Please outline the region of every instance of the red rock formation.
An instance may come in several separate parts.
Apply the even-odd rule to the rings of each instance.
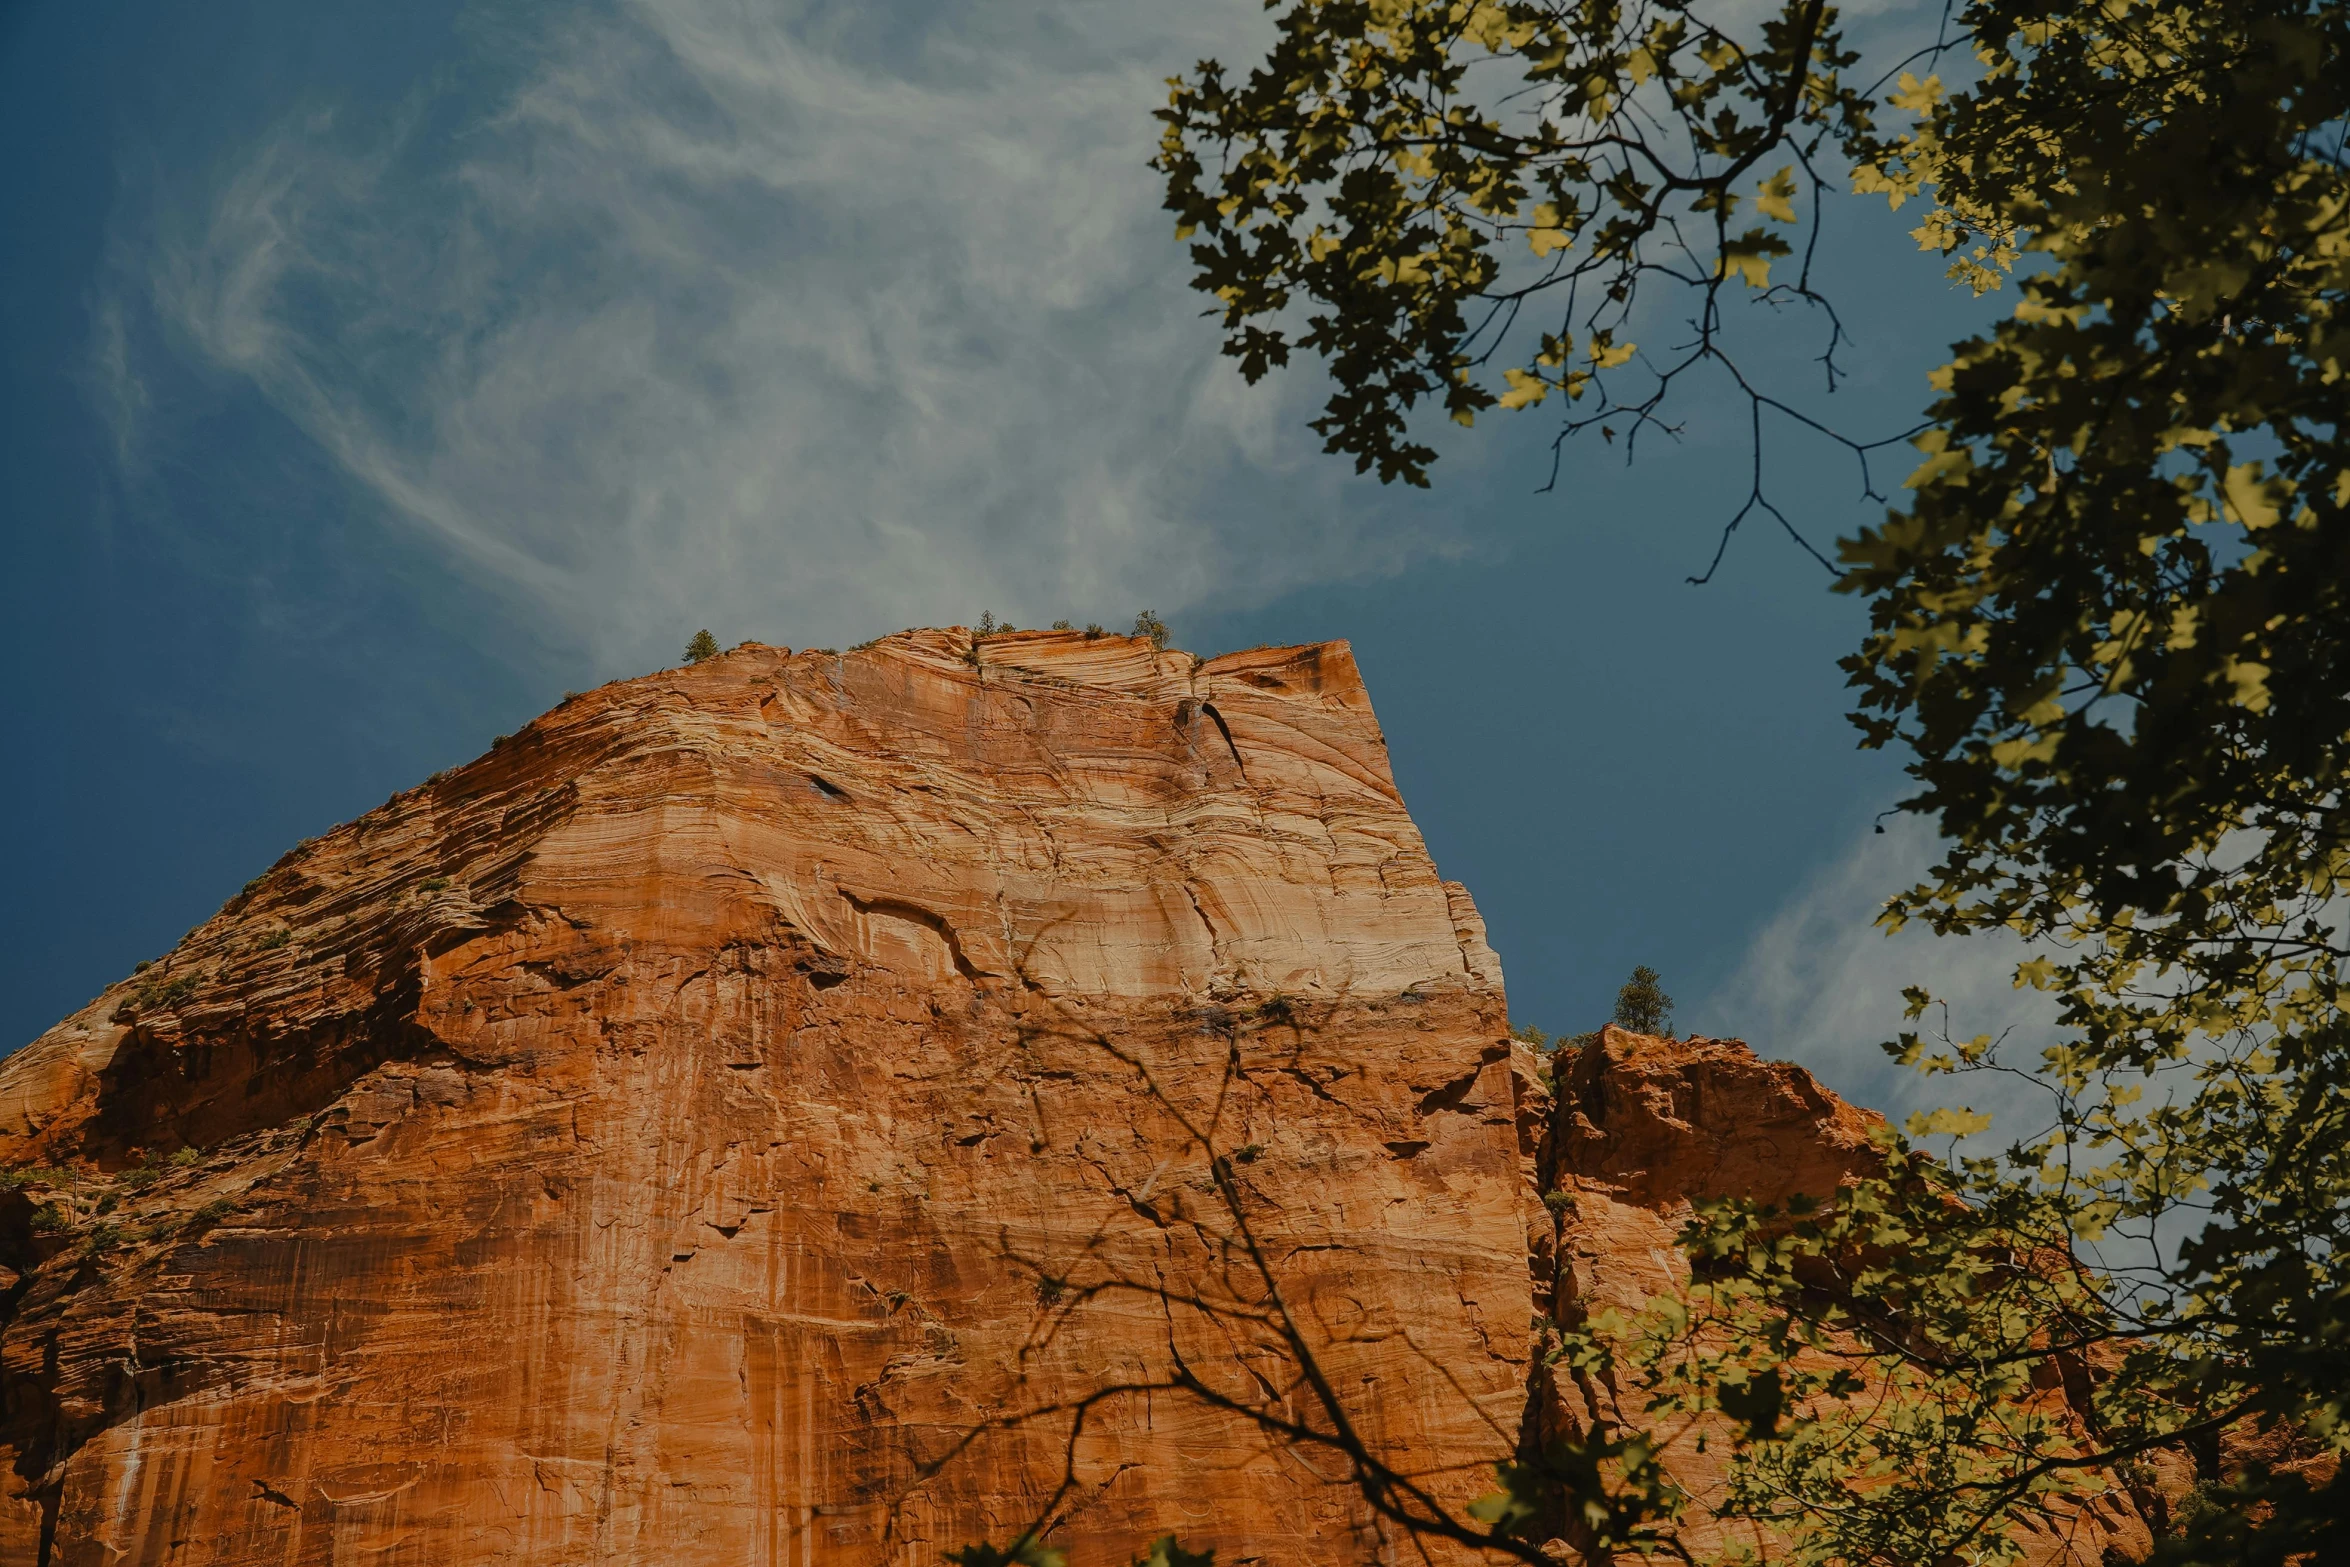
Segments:
[[[1079,1567],[1118,1563],[1169,1529],[1231,1563],[1352,1563],[1407,1549],[1374,1524],[1336,1456],[1164,1387],[1177,1360],[1226,1398],[1301,1411],[1226,1191],[1372,1452],[1457,1507],[1519,1440],[1589,1428],[1585,1392],[1529,1373],[1530,1318],[1641,1301],[1688,1278],[1675,1238],[1693,1198],[1824,1196],[1869,1164],[1872,1117],[1735,1042],[1604,1036],[1547,1064],[1509,1043],[1498,969],[1466,892],[1439,880],[1394,788],[1374,716],[1343,643],[1198,660],[1125,637],[909,632],[843,656],[757,647],[572,699],[481,759],[295,850],[164,957],[0,1066],[0,1564],[209,1567],[911,1563],[1045,1519]],[[2108,1507],[2087,1543],[2142,1547],[2143,1525]],[[1681,1479],[1702,1493],[1719,1472],[1682,1459]]]
[[[1233,1561],[1355,1562],[1379,1548],[1336,1468],[1181,1395],[1130,1394],[1068,1418],[991,1428],[1006,1413],[1167,1372],[1172,1348],[1251,1398],[1251,1339],[1106,1285],[1221,1286],[1232,1232],[1185,1117],[1222,1147],[1286,1297],[1363,1413],[1368,1443],[1454,1500],[1476,1493],[1516,1430],[1526,1370],[1528,1221],[1499,973],[1466,893],[1439,880],[1394,788],[1375,719],[1343,643],[1196,660],[1128,638],[911,632],[841,657],[758,647],[573,698],[482,758],[294,851],[164,957],[0,1066],[0,1260],[0,1560],[12,1564],[763,1564],[912,1561],[1050,1513],[1073,1560],[1112,1563],[1169,1528]]]
[[[1696,1201],[1737,1196],[1783,1207],[1795,1195],[1831,1200],[1842,1184],[1878,1169],[1871,1143],[1884,1118],[1841,1101],[1799,1065],[1761,1060],[1740,1040],[1653,1038],[1610,1027],[1582,1048],[1558,1056],[1552,1085],[1534,1083],[1532,1063],[1521,1055],[1518,1070],[1531,1124],[1545,1124],[1546,1134],[1528,1145],[1533,1180],[1550,1198],[1551,1221],[1531,1235],[1536,1310],[1557,1321],[1614,1308],[1630,1315],[1652,1297],[1677,1293],[1691,1278],[1689,1262],[1676,1240]],[[2154,1543],[2141,1513],[2117,1493],[2107,1493],[2055,1528],[2021,1533],[2030,1567],[2102,1567],[2112,1559],[2140,1560]],[[1528,1415],[1532,1441],[1584,1436],[1609,1415],[1603,1390],[1566,1376],[1535,1378]],[[1682,1441],[1666,1461],[1676,1480],[1701,1501],[1720,1492],[1729,1444],[1717,1438],[1705,1453]],[[1743,1536],[1728,1540],[1698,1507],[1681,1537],[1698,1554],[1744,1544],[1771,1554],[1779,1541]],[[1547,1114],[1540,1100],[1546,1085],[1556,1094]]]

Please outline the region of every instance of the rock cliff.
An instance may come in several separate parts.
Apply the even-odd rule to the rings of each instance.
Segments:
[[[1350,1461],[1458,1509],[1522,1443],[1589,1428],[1595,1407],[1531,1353],[1541,1317],[1638,1300],[1687,1276],[1673,1238],[1692,1198],[1824,1194],[1867,1163],[1872,1118],[1736,1042],[1604,1036],[1552,1061],[1510,1042],[1499,970],[1467,892],[1440,880],[1394,786],[1374,713],[1343,643],[1197,659],[1125,637],[912,631],[843,655],[757,646],[571,699],[483,757],[291,852],[175,948],[0,1065],[0,1562],[48,1567],[513,1567],[912,1564],[1043,1521],[1078,1567],[1114,1566],[1168,1530],[1232,1567],[1419,1559],[1367,1513]],[[2136,1517],[2108,1510],[2037,1561],[2143,1548]],[[1333,1403],[1354,1423],[1353,1456],[1314,1439]]]
[[[913,1561],[1047,1517],[1074,1560],[1111,1563],[1168,1528],[1219,1547],[1221,1561],[1352,1562],[1382,1549],[1341,1469],[1169,1383],[1260,1402],[1269,1288],[1364,1410],[1370,1451],[1457,1502],[1514,1442],[1526,1374],[1529,1208],[1499,971],[1466,892],[1440,881],[1394,787],[1377,722],[1343,643],[1196,659],[1126,637],[913,631],[841,656],[757,646],[571,699],[477,761],[296,849],[165,956],[0,1065],[0,1285],[0,1559],[11,1563],[752,1564]]]

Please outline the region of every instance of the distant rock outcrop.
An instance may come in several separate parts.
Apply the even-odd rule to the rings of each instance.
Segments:
[[[1797,1195],[1831,1201],[1843,1184],[1881,1169],[1872,1141],[1884,1118],[1845,1103],[1799,1065],[1761,1060],[1742,1041],[1701,1038],[1658,1039],[1609,1026],[1580,1048],[1560,1051],[1549,1086],[1520,1077],[1528,1124],[1546,1129],[1534,1149],[1535,1181],[1550,1198],[1548,1219],[1530,1237],[1537,1311],[1557,1321],[1613,1309],[1630,1314],[1653,1296],[1675,1293],[1689,1282],[1692,1269],[1677,1239],[1696,1202],[1735,1196],[1782,1207]],[[2030,1567],[2098,1567],[2144,1558],[2154,1542],[2142,1516],[2126,1496],[2108,1491],[2019,1536]],[[1532,1443],[1589,1435],[1610,1413],[1606,1391],[1562,1371],[1539,1371],[1530,1386],[1526,1434]],[[1676,1481],[1701,1500],[1719,1494],[1731,1445],[1717,1424],[1712,1442],[1678,1441],[1666,1461]],[[1723,1538],[1716,1526],[1694,1521],[1681,1538],[1699,1556],[1728,1545],[1775,1550],[1769,1537]],[[2067,1390],[2051,1388],[2050,1401],[2063,1404]]]

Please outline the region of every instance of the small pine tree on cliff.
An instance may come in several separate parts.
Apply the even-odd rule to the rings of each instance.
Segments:
[[[684,657],[687,663],[698,663],[716,656],[720,650],[710,630],[702,629],[695,634],[687,646]]]
[[[1145,609],[1137,615],[1131,635],[1148,639],[1154,650],[1164,650],[1170,633],[1166,624],[1153,610]]]
[[[1614,1026],[1638,1033],[1671,1038],[1670,1024],[1674,1001],[1662,990],[1659,973],[1645,965],[1636,967],[1627,982],[1619,989],[1612,1021]]]

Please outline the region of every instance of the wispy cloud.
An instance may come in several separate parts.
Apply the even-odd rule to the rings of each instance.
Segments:
[[[2037,1061],[2037,1045],[2055,1023],[2051,997],[2013,986],[2013,967],[2026,953],[2021,941],[1999,934],[1938,938],[1918,925],[1890,935],[1872,923],[1889,896],[1915,882],[1938,856],[1937,841],[1924,823],[1889,817],[1884,834],[1863,832],[1852,848],[1811,877],[1758,931],[1729,979],[1689,1010],[1688,1024],[1704,1032],[1742,1036],[1765,1055],[1799,1061],[1848,1098],[1885,1111],[1898,1123],[1911,1110],[1961,1104],[1995,1116],[1985,1142],[2000,1147],[2045,1123],[2049,1103],[2043,1092],[2009,1076],[1927,1077],[1894,1064],[1879,1048],[1907,1028],[1938,1030],[1944,1023],[1939,1008],[1920,1024],[1904,1022],[1903,987],[1918,984],[1947,1005],[1949,1031],[1957,1038],[2011,1031],[2009,1058],[2027,1066]]]
[[[1266,27],[1254,0],[1176,6],[1019,0],[923,9],[639,0],[575,10],[528,36],[483,25],[472,96],[421,92],[395,124],[305,113],[193,191],[163,195],[119,224],[99,374],[126,443],[136,438],[140,377],[121,312],[148,308],[179,352],[248,380],[387,510],[542,618],[547,631],[611,657],[641,657],[691,627],[823,642],[989,609],[1027,621],[1272,595],[1301,583],[1387,571],[1453,543],[1427,517],[1348,480],[1300,427],[1318,393],[1303,375],[1248,390],[1218,357],[1146,168],[1164,76],[1206,53],[1248,59]]]

